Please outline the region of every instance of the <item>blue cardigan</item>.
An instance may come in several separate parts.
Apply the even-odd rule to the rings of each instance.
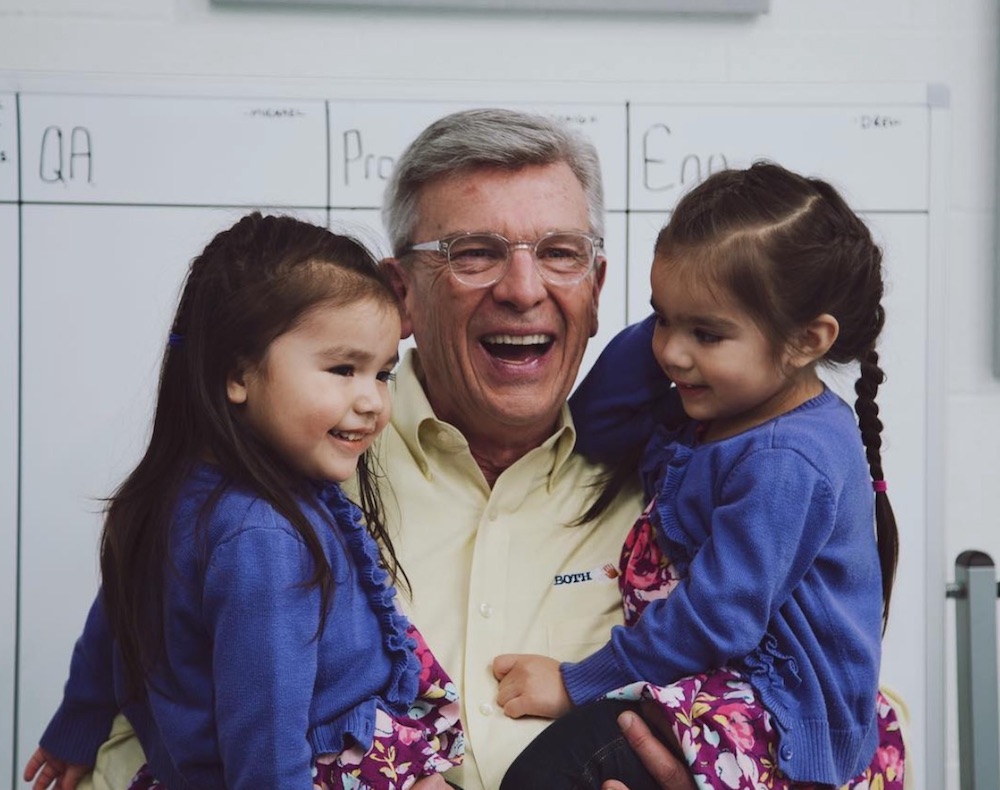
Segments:
[[[314,571],[311,556],[292,524],[252,493],[229,484],[206,519],[198,523],[203,507],[223,480],[219,469],[201,464],[184,487],[177,507],[166,590],[166,656],[169,667],[156,672],[145,700],[121,706],[136,731],[154,775],[171,790],[187,788],[311,788],[313,756],[341,751],[350,738],[368,749],[372,744],[376,707],[404,716],[416,695],[419,669],[405,619],[394,607],[394,591],[378,563],[377,547],[362,523],[360,512],[333,483],[320,487],[315,504],[301,503],[321,541],[336,581],[325,627],[319,635],[320,591],[304,584]],[[124,695],[123,672],[98,595],[75,649],[63,703],[40,741],[47,750],[69,761],[91,765]]]
[[[683,579],[668,598],[650,602],[635,627],[615,627],[608,644],[582,662],[561,665],[569,696],[578,704],[639,679],[665,685],[685,676],[727,665],[744,673],[773,717],[780,740],[779,767],[793,780],[840,785],[861,772],[869,763],[878,742],[876,707],[881,640],[881,576],[874,529],[874,501],[869,472],[853,410],[828,389],[801,407],[741,434],[715,442],[695,443],[692,422],[675,429],[658,426],[646,448],[642,465],[648,493],[656,495],[653,517],[659,539]],[[607,459],[636,441],[635,423],[649,418],[650,390],[636,387],[636,378],[651,370],[650,324],[635,326],[614,340],[573,400],[574,419],[586,449]],[[611,389],[617,415],[610,414],[600,392]],[[599,424],[604,433],[589,430]]]

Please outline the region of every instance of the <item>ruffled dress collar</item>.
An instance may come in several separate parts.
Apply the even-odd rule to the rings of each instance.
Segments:
[[[361,511],[346,495],[337,483],[315,483],[318,500],[340,531],[345,545],[359,573],[360,584],[379,622],[384,646],[391,659],[391,667],[384,693],[384,701],[391,712],[404,715],[417,695],[420,665],[415,653],[416,642],[408,633],[410,623],[397,604],[396,589],[390,582],[389,575],[382,566],[378,545],[364,524]]]

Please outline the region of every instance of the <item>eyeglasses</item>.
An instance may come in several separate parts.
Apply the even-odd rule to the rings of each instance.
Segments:
[[[603,249],[603,239],[587,233],[572,231],[554,231],[546,234],[535,241],[511,241],[499,234],[476,232],[458,234],[441,239],[411,245],[405,252],[436,252],[446,257],[451,273],[460,282],[471,287],[484,288],[499,282],[507,272],[515,249],[522,248],[530,250],[537,269],[543,280],[555,286],[571,286],[580,282],[592,271],[598,251]]]

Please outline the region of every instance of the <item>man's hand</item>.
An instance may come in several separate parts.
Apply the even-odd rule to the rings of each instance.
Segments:
[[[53,755],[39,746],[29,759],[24,770],[23,778],[27,782],[34,782],[31,790],[46,790],[51,786],[56,790],[75,790],[80,779],[91,770],[92,766],[69,763]]]
[[[531,715],[554,719],[572,709],[572,703],[565,688],[559,668],[559,662],[546,656],[518,654],[505,654],[497,657],[493,663],[493,672],[499,683],[497,701],[508,717],[516,719],[526,715]]]
[[[642,717],[631,711],[626,711],[618,716],[618,723],[626,739],[662,790],[696,790],[696,786],[685,763],[678,759],[663,742],[653,734]],[[616,780],[611,780],[602,784],[602,790],[629,790],[626,785]]]

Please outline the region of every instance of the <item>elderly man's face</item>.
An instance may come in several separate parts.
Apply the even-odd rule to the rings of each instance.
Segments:
[[[572,387],[587,341],[597,330],[598,300],[604,277],[604,261],[601,257],[592,273],[576,285],[557,287],[541,279],[529,249],[517,248],[505,276],[492,286],[475,289],[452,277],[445,259],[437,253],[415,253],[407,266],[398,268],[404,287],[405,325],[412,329],[425,373],[427,393],[437,416],[468,432],[496,436],[498,440],[511,430],[549,431]],[[483,231],[497,233],[513,241],[534,241],[549,231],[589,231],[587,203],[582,186],[566,164],[561,163],[510,171],[490,169],[459,172],[429,183],[420,196],[420,218],[412,238],[415,244],[464,232]]]

